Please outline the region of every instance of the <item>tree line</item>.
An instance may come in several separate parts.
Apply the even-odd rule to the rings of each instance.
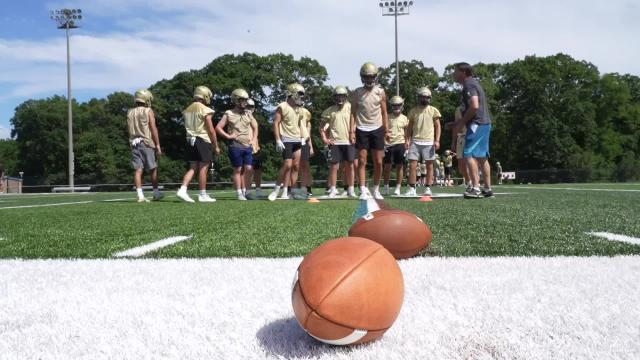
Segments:
[[[593,64],[562,54],[544,57],[530,56],[505,64],[474,64],[475,73],[486,90],[494,123],[491,142],[492,162],[500,161],[504,170],[518,172],[521,181],[542,182],[565,181],[621,181],[640,180],[640,77],[627,74],[601,74]],[[327,69],[314,59],[281,54],[262,56],[245,52],[240,55],[222,55],[201,69],[182,72],[169,79],[161,80],[149,87],[154,96],[152,106],[155,111],[164,155],[160,161],[160,178],[162,182],[178,182],[187,165],[184,156],[187,145],[181,115],[182,110],[191,103],[193,88],[205,84],[216,93],[211,105],[216,111],[214,121],[218,121],[224,112],[232,107],[230,93],[237,87],[245,88],[256,102],[256,115],[260,128],[260,141],[266,156],[264,177],[275,179],[281,157],[276,151],[271,126],[272,111],[283,98],[287,83],[298,82],[306,87],[314,122],[313,141],[316,149],[324,149],[317,130],[321,112],[333,103]],[[12,140],[0,141],[0,162],[6,173],[14,175],[23,170],[26,184],[35,185],[65,184],[67,180],[67,100],[59,95],[44,99],[28,100],[18,106],[12,119]],[[133,94],[116,91],[105,98],[73,103],[76,184],[110,184],[131,182],[130,154],[126,126],[126,112],[133,104]],[[419,60],[401,62],[400,95],[406,99],[405,112],[416,104],[415,89],[427,85],[433,90],[433,105],[440,109],[444,122],[453,121],[455,110],[460,102],[460,88],[452,80],[453,64],[441,74]],[[229,181],[232,171],[223,143],[222,154],[216,162],[215,181]],[[395,94],[395,63],[381,69],[380,81],[390,96]],[[311,159],[315,178],[327,179],[326,159],[319,153]],[[445,130],[442,137],[443,149],[450,148],[451,131]]]

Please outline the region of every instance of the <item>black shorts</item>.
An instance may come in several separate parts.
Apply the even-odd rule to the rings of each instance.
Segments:
[[[329,163],[334,164],[340,163],[345,161],[348,162],[353,162],[355,158],[355,147],[352,145],[331,145],[328,154],[328,159]]]
[[[394,166],[403,165],[405,161],[405,157],[406,149],[404,144],[397,144],[389,146],[385,149],[384,164],[393,164]]]
[[[445,167],[445,176],[449,176],[453,174],[453,168],[449,166],[450,167]]]
[[[285,160],[292,159],[295,157],[293,156],[295,152],[301,150],[302,146],[301,143],[297,142],[285,142],[284,145],[285,145],[285,149],[283,152],[283,159]]]
[[[188,143],[188,161],[192,162],[196,162],[211,163],[213,160],[213,147],[211,143],[208,142],[197,136],[194,145],[192,146]]]
[[[263,166],[264,157],[264,153],[262,151],[258,151],[258,152],[253,154],[253,158],[252,167],[254,170],[262,170]]]
[[[305,161],[307,162],[309,161],[311,156],[310,153],[310,148],[309,144],[305,144],[305,145],[301,147],[301,161]]]
[[[363,131],[359,129],[356,129],[356,146],[358,150],[384,150],[385,144],[385,135],[384,126],[372,131]]]

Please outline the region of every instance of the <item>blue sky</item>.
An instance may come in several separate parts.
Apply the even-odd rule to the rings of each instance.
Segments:
[[[74,30],[72,40],[74,97],[82,101],[95,97],[102,97],[114,91],[133,91],[185,70],[200,68],[219,55],[247,51],[263,54],[281,52],[316,58],[328,68],[332,83],[354,86],[359,82],[357,71],[362,62],[370,60],[385,66],[393,62],[393,18],[382,17],[377,0],[287,0],[271,1],[169,0],[51,1],[21,0],[4,2],[0,22],[0,138],[8,137],[14,108],[25,100],[66,93],[65,50],[64,35],[49,18],[49,10],[82,7],[85,18],[80,29]],[[448,64],[459,61],[478,62],[508,62],[530,54],[547,55],[564,52],[577,58],[593,62],[601,71],[640,74],[640,48],[638,44],[640,5],[631,0],[595,1],[591,0],[535,1],[481,0],[416,0],[411,15],[400,19],[400,58],[418,59],[440,71]]]

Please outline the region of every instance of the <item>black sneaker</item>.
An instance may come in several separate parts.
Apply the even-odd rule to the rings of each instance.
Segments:
[[[494,198],[495,196],[492,190],[487,190],[483,189],[481,192],[482,196],[486,198]]]
[[[483,196],[482,192],[478,189],[473,189],[473,188],[465,192],[464,195],[465,200],[466,199],[479,199],[483,197]]]

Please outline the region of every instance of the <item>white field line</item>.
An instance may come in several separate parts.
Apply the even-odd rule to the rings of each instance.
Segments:
[[[603,189],[573,188],[549,187],[543,187],[521,186],[510,186],[500,185],[501,188],[521,189],[544,190],[554,190],[577,191],[592,191],[615,192],[640,192],[640,190],[636,189]]]
[[[640,238],[631,237],[629,236],[616,234],[605,232],[589,232],[586,234],[593,236],[604,238],[611,241],[615,241],[628,243],[636,245],[640,245]]]
[[[92,203],[96,201],[83,201],[81,202],[68,202],[64,203],[46,204],[30,205],[18,206],[4,207],[0,207],[0,210],[11,209],[33,208],[44,207],[62,206],[67,205],[83,204]]]
[[[187,241],[192,239],[193,235],[188,236],[178,236],[166,238],[158,241],[113,254],[113,257],[140,257],[157,250],[183,241]]]

